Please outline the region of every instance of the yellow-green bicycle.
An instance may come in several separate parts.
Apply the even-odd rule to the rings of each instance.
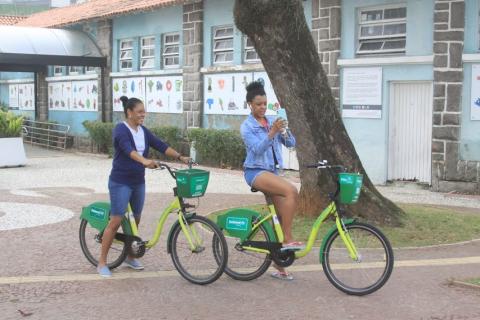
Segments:
[[[171,168],[166,164],[157,162],[159,169],[167,169],[172,177],[176,180],[177,186],[173,190],[175,198],[172,202],[163,212],[159,218],[156,230],[151,240],[145,242],[140,238],[130,205],[121,223],[123,233],[118,232],[109,251],[107,264],[110,269],[118,267],[128,255],[136,257],[142,257],[148,249],[153,248],[158,242],[164,225],[170,213],[177,213],[178,220],[171,227],[168,238],[167,249],[176,268],[183,277],[194,284],[208,284],[218,279],[222,274],[227,263],[228,255],[228,248],[224,236],[219,228],[210,220],[188,210],[195,207],[187,203],[184,199],[204,196],[207,187],[209,178],[209,171],[191,168],[183,170],[176,170]],[[97,267],[103,232],[109,222],[110,204],[106,202],[95,202],[83,208],[81,216],[79,235],[82,250],[88,261]]]
[[[306,245],[305,249],[297,251],[282,248],[283,232],[273,204],[267,199],[269,214],[263,215],[253,210],[239,208],[230,210],[217,217],[217,225],[224,231],[229,249],[229,262],[224,272],[236,280],[251,280],[260,276],[267,271],[272,261],[278,266],[288,267],[297,259],[306,256],[314,245],[320,226],[329,218],[334,218],[336,224],[327,233],[322,242],[320,249],[320,261],[327,278],[338,289],[348,294],[355,295],[364,295],[372,293],[382,287],[390,277],[393,268],[394,260],[393,252],[389,241],[381,231],[371,225],[344,218],[345,212],[342,205],[356,203],[359,197],[362,184],[363,176],[359,174],[346,173],[344,167],[329,165],[326,160],[306,167],[328,170],[337,183],[337,190],[329,195],[331,202],[318,217],[313,226]],[[218,258],[220,262],[222,255],[220,243],[219,244]]]

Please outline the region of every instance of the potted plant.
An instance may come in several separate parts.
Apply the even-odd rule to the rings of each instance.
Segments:
[[[7,112],[0,110],[0,150],[3,150],[0,155],[0,167],[21,166],[26,164],[26,159],[25,150],[23,145],[23,141],[21,136],[23,120],[23,116],[17,116],[11,112]]]

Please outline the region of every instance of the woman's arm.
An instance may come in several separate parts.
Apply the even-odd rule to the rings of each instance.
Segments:
[[[281,134],[281,143],[284,144],[287,148],[295,147],[296,143],[296,140],[291,131],[287,129],[285,133],[286,134]]]
[[[158,138],[154,135],[147,129],[144,130],[148,136],[149,145],[158,151],[165,154],[167,156],[183,162],[187,165],[191,159],[190,157],[183,156],[178,152],[160,139]]]
[[[247,125],[242,125],[241,129],[241,133],[243,140],[249,151],[255,154],[262,154],[266,152],[273,144],[273,139],[278,133],[281,129],[282,125],[280,121],[276,120],[272,125],[268,134],[265,138],[261,139],[256,135],[253,132],[252,128]]]

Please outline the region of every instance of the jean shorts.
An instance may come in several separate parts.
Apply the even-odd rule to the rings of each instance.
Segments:
[[[272,171],[264,169],[258,168],[245,168],[244,171],[244,177],[247,183],[250,187],[253,187],[255,180],[259,175],[265,172],[270,172],[277,175],[277,171]]]
[[[110,195],[111,211],[111,216],[122,216],[126,213],[129,202],[135,217],[140,217],[143,209],[145,197],[145,184],[130,185],[118,183],[113,181],[109,178],[108,185]]]

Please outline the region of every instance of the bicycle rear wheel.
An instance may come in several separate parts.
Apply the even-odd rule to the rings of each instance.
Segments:
[[[323,254],[322,266],[329,281],[338,289],[348,294],[355,295],[364,295],[369,294],[381,288],[389,278],[393,268],[394,260],[393,251],[387,238],[376,228],[368,224],[354,222],[356,223],[346,225],[346,229],[358,253],[358,260],[356,261],[351,258],[347,249],[337,230],[326,240],[326,245]]]
[[[80,244],[82,251],[87,259],[92,265],[97,266],[101,251],[103,233],[89,225],[88,220],[82,219],[80,224],[79,233]],[[127,248],[126,243],[114,240],[108,253],[107,260],[107,266],[111,269],[118,267],[125,259],[127,255]]]
[[[197,215],[187,218],[189,234],[195,246],[192,251],[188,240],[179,223],[175,224],[172,231],[170,246],[171,257],[176,268],[185,279],[193,283],[202,285],[211,283],[218,279],[222,274],[227,264],[228,252],[224,236],[215,223],[203,217]]]
[[[270,254],[250,251],[243,248],[240,243],[240,239],[226,235],[225,237],[228,248],[228,257],[229,255],[228,263],[225,269],[225,273],[235,280],[247,281],[255,279],[264,274],[268,269],[272,261]],[[246,240],[253,241],[259,241],[266,242],[270,241],[268,234],[264,226],[262,225]]]

